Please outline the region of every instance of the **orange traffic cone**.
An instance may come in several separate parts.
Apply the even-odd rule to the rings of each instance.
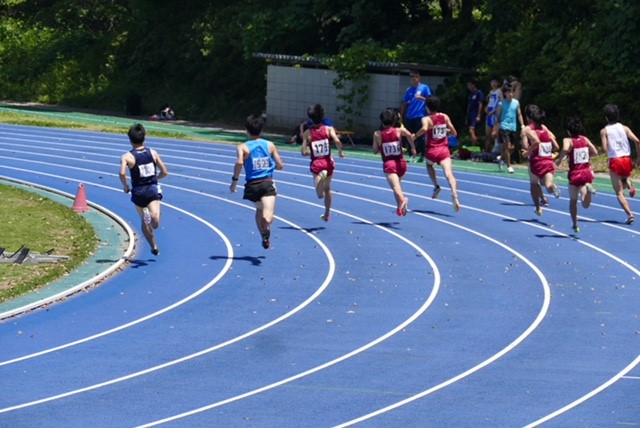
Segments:
[[[90,209],[87,204],[86,191],[83,183],[80,183],[74,200],[73,207],[74,212],[82,212],[82,213],[86,212]]]

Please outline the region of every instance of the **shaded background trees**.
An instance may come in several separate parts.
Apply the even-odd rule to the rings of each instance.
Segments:
[[[634,127],[640,126],[640,105],[634,102],[638,88],[639,42],[633,31],[640,19],[640,4],[630,0],[539,0],[516,2],[509,0],[355,0],[196,0],[181,2],[162,0],[1,0],[0,5],[0,98],[123,111],[126,98],[134,92],[142,96],[145,114],[155,113],[160,104],[171,102],[182,117],[198,120],[234,119],[264,108],[266,64],[252,57],[254,51],[297,55],[330,56],[370,53],[370,60],[390,60],[454,66],[473,70],[486,91],[490,75],[503,77],[519,71],[525,87],[524,103],[537,103],[548,112],[558,133],[566,115],[581,113],[592,133],[602,125],[602,106],[608,102],[619,103],[626,121]],[[466,103],[465,75],[450,80],[444,97],[445,107],[460,124]]]

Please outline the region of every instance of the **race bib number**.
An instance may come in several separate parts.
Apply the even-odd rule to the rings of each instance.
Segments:
[[[626,150],[626,146],[624,142],[621,140],[619,139],[615,141],[614,146],[617,153],[624,153]]]
[[[553,148],[551,142],[541,142],[539,145],[538,151],[538,155],[541,157],[552,157]]]
[[[392,142],[386,142],[382,143],[382,149],[385,156],[396,156],[402,154],[402,150],[401,145],[399,141],[396,141]]]
[[[156,172],[155,169],[155,165],[152,163],[147,163],[149,164],[138,165],[138,169],[140,174],[140,177],[145,178],[149,177],[154,176]]]
[[[589,148],[587,147],[582,147],[580,148],[575,148],[573,151],[573,158],[574,164],[584,164],[589,162]]]
[[[445,125],[438,125],[434,127],[432,131],[432,135],[434,139],[442,139],[447,137],[447,126]]]
[[[252,159],[253,163],[253,170],[268,170],[270,165],[270,158],[268,157],[257,157]]]
[[[330,154],[330,145],[328,139],[322,139],[324,140],[313,141],[311,144],[312,152],[313,150],[314,157],[327,156]]]

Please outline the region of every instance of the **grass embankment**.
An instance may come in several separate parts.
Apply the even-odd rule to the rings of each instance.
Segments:
[[[4,247],[7,255],[16,251],[23,245],[38,253],[43,253],[53,249],[55,255],[69,256],[70,260],[53,264],[24,264],[0,263],[0,303],[34,290],[66,274],[81,265],[95,250],[98,240],[92,225],[70,208],[37,194],[10,186],[0,185],[0,220],[0,247]]]
[[[96,124],[80,122],[69,120],[37,116],[5,111],[0,111],[0,123],[16,125],[33,126],[67,129],[72,129],[99,132],[124,134],[127,131],[122,126],[102,124]],[[179,132],[165,131],[160,131],[154,130],[153,137],[161,137],[181,139],[190,139],[187,135]],[[131,123],[136,122],[132,119]]]

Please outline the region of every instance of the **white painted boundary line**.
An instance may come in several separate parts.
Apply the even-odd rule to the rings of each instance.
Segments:
[[[422,255],[427,261],[433,270],[434,274],[434,283],[431,292],[423,305],[413,314],[410,317],[390,331],[370,342],[350,352],[316,367],[263,387],[205,406],[160,420],[141,425],[140,427],[151,427],[181,419],[219,407],[281,386],[310,375],[342,362],[359,354],[375,346],[400,332],[426,312],[436,298],[440,288],[441,276],[436,264],[430,256],[416,244],[392,230],[376,224],[357,216],[336,210],[333,211],[370,225],[382,230],[394,236],[412,247]],[[314,206],[321,207],[321,205],[303,201],[299,201],[303,203]],[[293,197],[287,199],[296,200]]]
[[[573,402],[568,404],[552,413],[541,418],[525,426],[527,428],[536,427],[574,408],[592,398],[614,384],[622,378],[636,366],[640,363],[640,354],[630,364],[617,374],[606,382]],[[633,396],[629,399],[633,400]]]
[[[550,303],[550,287],[542,273],[527,259],[498,241],[473,230],[436,217],[420,213],[413,214],[418,215],[465,230],[491,241],[513,253],[531,267],[542,280],[545,296],[544,303],[540,313],[532,325],[520,336],[497,354],[455,377],[406,399],[358,418],[336,426],[341,428],[357,424],[398,408],[431,394],[480,370],[504,355],[521,343],[527,336],[531,334],[543,320]],[[581,398],[527,427],[535,426],[547,421],[577,406],[610,386],[640,363],[640,355],[632,363],[604,384],[595,389]],[[621,264],[640,277],[640,272],[630,264],[616,256],[590,243],[576,239],[564,233],[531,222],[522,222],[522,224],[549,232],[559,236],[564,236],[590,248]],[[475,208],[470,209],[505,219],[510,219],[509,217],[499,214]]]
[[[319,288],[304,301],[290,311],[271,321],[255,329],[236,337],[211,347],[177,359],[124,376],[64,393],[17,405],[0,409],[0,414],[41,404],[76,395],[125,381],[167,368],[199,357],[231,345],[265,330],[281,322],[299,312],[310,304],[327,289],[331,282],[335,273],[335,261],[329,250],[321,240],[288,220],[278,219],[311,237],[323,249],[329,261],[329,267],[327,275]],[[157,312],[134,322],[137,323],[160,314]],[[162,313],[177,306],[187,300],[183,300],[162,311]],[[232,260],[232,251],[227,261],[229,267]],[[121,330],[133,324],[129,324],[116,329]],[[110,333],[117,330],[115,329],[105,333]],[[181,212],[193,216],[185,211]],[[221,277],[223,272],[217,278]]]
[[[634,359],[634,363],[631,364],[629,370],[634,367],[637,363],[639,361],[635,360]],[[556,234],[560,235],[564,235],[566,234],[560,233],[554,230],[550,230],[550,231]],[[535,227],[539,227],[541,229],[548,230],[549,229],[531,224],[529,224]],[[613,379],[617,380],[624,375],[620,375],[613,378]],[[583,241],[578,241],[588,246],[592,246],[589,244],[581,242]],[[598,249],[598,251],[604,252],[603,251]],[[602,386],[605,388],[606,388],[606,386]],[[481,211],[483,210],[479,210],[477,211]],[[585,398],[585,400],[587,399],[589,398]],[[626,374],[626,373],[627,372],[623,373]]]
[[[224,243],[227,249],[228,258],[225,264],[221,270],[211,281],[195,292],[181,300],[169,306],[143,317],[106,331],[62,345],[6,361],[0,361],[0,367],[54,352],[94,340],[125,329],[141,323],[170,311],[192,300],[214,286],[224,276],[231,266],[234,252],[231,243],[221,231],[203,219],[193,214],[175,206],[163,202],[163,206],[173,209],[193,218],[207,226],[220,236]],[[66,180],[72,180],[72,178],[39,172],[37,173],[54,178]],[[91,184],[94,186],[116,191],[116,189],[101,185]],[[11,168],[28,172],[32,170],[26,170],[15,168]]]

